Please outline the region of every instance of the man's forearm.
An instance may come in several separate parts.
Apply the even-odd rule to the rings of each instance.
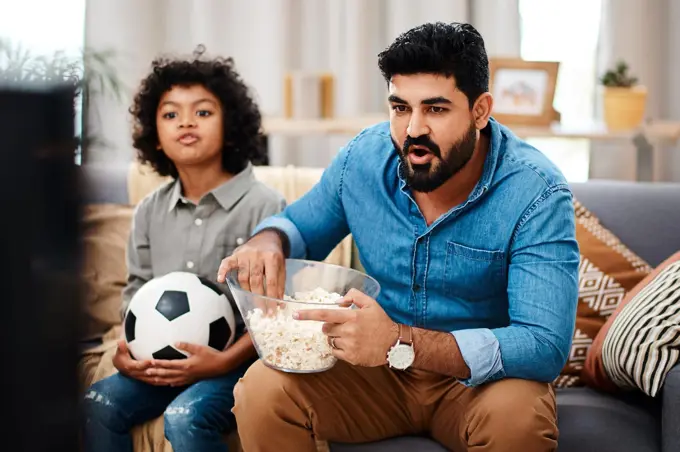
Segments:
[[[455,338],[450,333],[434,331],[417,328],[413,328],[413,340],[415,352],[415,360],[413,364],[414,368],[428,371],[461,379],[466,379],[470,378],[470,370],[467,366],[463,358]]]

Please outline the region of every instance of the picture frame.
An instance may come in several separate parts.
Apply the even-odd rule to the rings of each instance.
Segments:
[[[552,61],[530,61],[517,58],[489,58],[490,74],[490,91],[494,99],[494,104],[491,115],[500,122],[508,125],[549,126],[554,122],[559,122],[560,116],[553,106],[557,79],[560,63]]]

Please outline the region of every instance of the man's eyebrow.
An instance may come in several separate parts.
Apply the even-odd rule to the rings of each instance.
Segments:
[[[438,96],[436,97],[428,98],[421,101],[421,104],[425,105],[448,104],[452,104],[452,101],[442,96]],[[388,97],[388,101],[393,103],[404,104],[408,105],[408,102],[395,95],[391,95]]]
[[[452,102],[448,99],[444,97],[440,96],[437,97],[429,98],[423,100],[421,103],[426,105],[445,104],[452,104]]]
[[[395,95],[391,95],[388,97],[388,101],[394,103],[404,104],[408,104],[409,103]]]

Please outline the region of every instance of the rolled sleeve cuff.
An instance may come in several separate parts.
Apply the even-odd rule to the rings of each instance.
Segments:
[[[287,235],[290,245],[290,258],[302,259],[306,258],[306,245],[299,230],[293,222],[287,218],[280,216],[274,216],[266,219],[257,225],[252,235],[254,235],[266,228],[272,228],[280,230]]]
[[[470,378],[464,380],[460,380],[465,386],[472,387],[503,378],[505,375],[501,358],[500,345],[497,338],[490,329],[483,328],[457,331],[451,333],[455,338],[464,360],[470,371]]]

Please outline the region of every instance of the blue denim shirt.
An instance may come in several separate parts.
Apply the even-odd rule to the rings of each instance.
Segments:
[[[285,232],[291,241],[291,257],[321,260],[349,233],[354,237],[365,271],[380,282],[382,290],[377,300],[394,321],[426,329],[452,332],[472,375],[464,384],[474,386],[505,377],[510,377],[549,382],[556,378],[567,360],[575,324],[578,289],[579,250],[575,235],[575,220],[572,195],[563,175],[543,154],[515,136],[512,132],[492,119],[489,124],[490,144],[481,179],[465,202],[455,207],[428,226],[399,171],[400,161],[390,137],[389,123],[382,123],[363,131],[338,153],[316,186],[280,214],[265,220],[256,228],[275,227]]]

